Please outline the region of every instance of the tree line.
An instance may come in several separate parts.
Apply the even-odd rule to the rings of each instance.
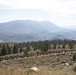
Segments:
[[[43,52],[50,50],[61,49],[66,49],[66,47],[67,45],[68,47],[67,48],[70,49],[75,49],[76,41],[74,40],[69,40],[63,39],[65,40],[54,40],[48,41],[50,40],[40,41],[33,41],[29,42],[15,43],[0,43],[0,56],[11,54],[14,54],[24,52],[26,54],[30,51],[32,50],[37,51],[35,50],[39,50]]]

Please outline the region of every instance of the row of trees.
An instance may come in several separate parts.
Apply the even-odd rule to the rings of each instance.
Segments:
[[[65,48],[71,49],[75,49],[76,41],[72,40],[68,40],[64,39],[66,40],[57,40],[47,41],[49,40],[44,41],[32,42],[30,43],[31,45],[34,49],[35,50],[39,49],[40,50],[47,51],[49,49],[67,49]]]
[[[66,40],[54,40],[50,41],[46,40],[44,41],[40,41],[32,42],[34,41],[30,42],[28,42],[24,43],[26,42],[20,43],[0,43],[0,56],[10,54],[21,53],[22,52],[27,53],[29,51],[34,50],[38,50],[45,51],[59,49],[66,49],[67,44],[68,45],[68,49],[74,49],[75,47],[76,41],[72,40],[68,40],[64,39]]]
[[[8,42],[7,44],[3,43],[5,44],[0,44],[0,56],[9,54],[13,54],[17,53],[22,52],[22,48],[17,46],[17,44],[13,44],[13,47],[11,44],[10,46]]]

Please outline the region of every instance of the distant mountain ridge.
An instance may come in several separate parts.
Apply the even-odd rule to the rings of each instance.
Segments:
[[[67,30],[59,27],[48,21],[42,21],[38,22],[40,21],[25,20],[17,20],[8,22],[2,23],[0,23],[0,41],[9,42],[9,41],[12,42],[12,41],[15,42],[30,41],[43,40],[48,40],[57,39],[55,38],[59,39],[63,39],[69,37],[67,38],[71,37],[70,31]]]
[[[57,32],[62,31],[59,27],[48,21],[40,21],[42,22],[28,20],[15,20],[17,21],[13,21],[4,23],[0,23],[0,33],[1,31],[4,32],[2,31],[9,33],[7,32],[14,33],[34,33],[35,32],[36,33],[45,31],[48,32]],[[50,29],[51,29],[51,30],[50,31]]]

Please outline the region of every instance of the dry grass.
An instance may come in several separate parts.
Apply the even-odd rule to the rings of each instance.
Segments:
[[[53,68],[51,66],[50,68],[43,66],[38,67],[38,68],[40,70],[36,71],[31,70],[31,68],[26,68],[12,67],[4,67],[0,68],[0,75],[76,75],[76,73],[73,69],[76,65],[76,64],[69,66],[67,66],[63,67],[65,66],[57,66]]]
[[[64,66],[60,64],[56,64],[59,62],[57,61],[59,57],[59,61],[67,60],[65,61],[70,62],[71,62],[71,56],[67,55],[55,56],[48,55],[50,56],[37,56],[39,57],[36,56],[25,58],[13,60],[6,61],[0,62],[0,75],[76,75],[76,72],[74,70],[76,66],[75,62],[74,64],[73,62],[72,64],[68,66]],[[32,66],[33,68],[34,66],[38,68],[40,70],[36,72],[36,71],[31,70]]]
[[[30,69],[31,68],[27,69],[20,68],[10,67],[3,67],[5,68],[1,68],[0,71],[0,75],[50,75],[50,71],[48,69],[40,67],[39,71],[36,72]]]

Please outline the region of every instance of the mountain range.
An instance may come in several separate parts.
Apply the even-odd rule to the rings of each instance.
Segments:
[[[19,42],[30,41],[45,40],[61,39],[66,39],[64,38],[69,39],[73,39],[73,41],[76,37],[74,36],[76,36],[75,31],[73,31],[61,28],[62,27],[59,27],[56,25],[48,21],[39,21],[25,20],[17,20],[8,22],[0,23],[0,42]]]

